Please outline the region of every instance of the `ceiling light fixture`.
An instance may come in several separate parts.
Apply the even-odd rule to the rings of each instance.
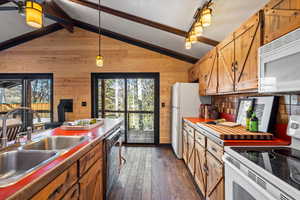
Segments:
[[[26,21],[27,25],[28,25],[34,28],[42,28],[43,24],[43,9],[42,5],[34,0],[27,0],[25,3],[25,13]]]
[[[190,49],[191,48],[191,44],[198,42],[198,37],[199,37],[203,34],[204,28],[209,26],[211,25],[212,17],[212,8],[213,4],[212,0],[208,0],[203,6],[197,9],[194,15],[193,20],[194,20],[188,32],[188,36],[185,40],[185,47],[186,49]]]
[[[207,27],[211,25],[212,11],[212,9],[207,7],[208,8],[205,8],[202,12],[201,20],[202,20],[203,27]]]
[[[101,0],[99,0],[98,10],[99,10],[98,14],[99,22],[98,37],[99,46],[98,51],[98,56],[96,58],[96,65],[99,67],[103,67],[104,63],[103,55],[102,57],[101,54],[101,14],[100,10],[101,4]]]

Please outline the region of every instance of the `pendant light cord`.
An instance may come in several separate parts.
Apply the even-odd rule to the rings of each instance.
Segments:
[[[101,0],[99,0],[98,10],[99,10],[98,14],[99,20],[98,18],[99,22],[99,31],[98,29],[99,33],[98,31],[99,37],[98,35],[99,41],[99,57],[101,54],[100,55],[101,51],[101,29],[100,31],[101,27],[101,17],[100,13],[101,5]]]

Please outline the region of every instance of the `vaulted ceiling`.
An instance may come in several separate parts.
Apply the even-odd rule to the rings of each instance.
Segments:
[[[207,1],[203,0],[127,0],[101,0],[101,5],[116,10],[154,22],[187,32],[191,25],[193,16],[197,8]],[[101,27],[114,32],[133,38],[183,54],[198,58],[202,56],[214,46],[199,42],[193,45],[192,49],[188,50],[184,49],[184,37],[177,34],[172,33],[147,25],[135,22],[106,12],[101,12]],[[212,40],[221,41],[230,33],[240,26],[243,22],[266,4],[269,0],[253,0],[249,1],[241,0],[214,0],[214,9],[211,26],[205,29],[203,36]],[[17,11],[0,11],[0,42],[2,42],[34,30],[26,25],[24,21],[24,17],[20,16]],[[78,1],[87,1],[85,0],[53,0],[72,18],[98,27],[98,10],[81,3]],[[48,25],[55,22],[45,17],[45,24]],[[92,5],[97,5],[99,0],[88,0]],[[1,6],[14,5],[11,3],[6,3]]]

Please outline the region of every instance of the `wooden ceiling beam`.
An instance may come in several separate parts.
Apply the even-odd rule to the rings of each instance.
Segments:
[[[3,42],[0,42],[0,51],[16,46],[26,42],[30,41],[34,39],[48,34],[59,30],[63,29],[63,28],[60,24],[56,23],[50,25],[22,35],[8,40]]]
[[[52,0],[45,0],[43,4],[44,9],[44,13],[46,17],[55,21],[62,25],[65,28],[70,32],[73,33],[74,31],[74,23],[72,18],[62,9]]]
[[[101,28],[101,34],[111,38],[119,40],[130,44],[144,48],[153,51],[157,52],[161,54],[165,55],[181,60],[194,64],[198,61],[198,58],[197,58],[187,55],[168,49],[159,46],[140,40],[118,33],[105,29]],[[93,32],[98,34],[99,29],[98,27],[81,21],[75,20],[74,21],[76,26],[85,30]]]
[[[186,37],[188,33],[185,31],[172,27],[162,24],[143,18],[117,10],[101,5],[100,7],[100,11],[125,19],[138,23],[155,28],[161,30],[174,34],[178,35],[182,37]],[[70,1],[78,4],[84,6],[94,9],[99,10],[99,5],[85,0],[68,0]],[[199,38],[198,36],[198,41],[212,46],[215,46],[220,42],[201,36]]]

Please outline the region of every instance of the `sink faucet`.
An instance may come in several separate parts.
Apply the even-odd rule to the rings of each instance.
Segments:
[[[3,148],[7,147],[8,138],[7,137],[7,123],[6,125],[7,120],[10,115],[22,110],[24,110],[28,111],[37,115],[39,123],[41,121],[40,117],[37,112],[28,107],[20,107],[15,109],[14,109],[6,113],[2,119],[2,137],[0,138],[1,142],[1,147]],[[27,129],[27,140],[31,140],[32,129],[33,128],[29,127]]]

